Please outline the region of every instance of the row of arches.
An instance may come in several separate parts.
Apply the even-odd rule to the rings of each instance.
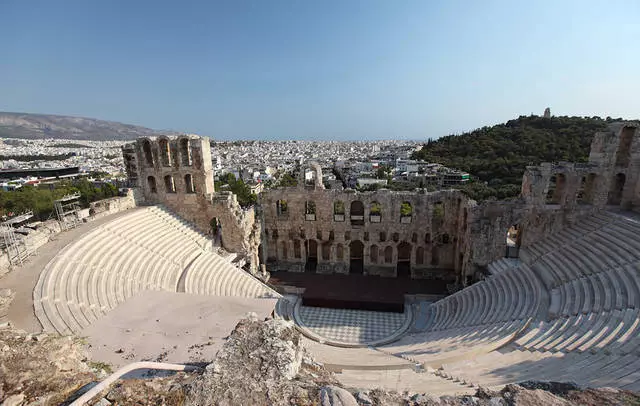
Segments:
[[[565,174],[561,173],[557,173],[550,177],[546,198],[546,204],[562,204],[570,198],[567,188],[567,178]],[[602,176],[595,173],[589,173],[581,178],[580,184],[575,196],[578,203],[593,204],[598,191],[599,183],[603,180]],[[627,176],[623,173],[617,173],[611,181],[607,196],[607,205],[621,205],[622,198]]]
[[[167,138],[161,138],[158,140],[159,166],[171,167],[172,158],[180,158],[175,161],[183,166],[192,166],[191,147],[191,141],[187,138],[180,138],[178,141],[178,151],[176,152]],[[146,163],[149,166],[156,166],[156,161],[152,149],[151,141],[145,138],[142,142],[142,148]]]
[[[171,175],[165,175],[164,178],[165,193],[177,193],[174,177]],[[187,173],[184,177],[184,193],[191,194],[196,193],[195,187],[193,181],[192,175]],[[148,188],[151,193],[157,193],[157,187],[156,180],[154,176],[147,176],[147,182]]]
[[[365,206],[363,202],[359,200],[355,200],[351,202],[349,209],[349,219],[352,225],[364,225],[365,219]],[[383,215],[386,215],[382,204],[377,201],[373,201],[369,204],[368,213],[369,222],[374,223],[381,222]],[[403,201],[400,206],[399,214],[399,221],[403,223],[410,223],[413,216],[413,205],[408,201]],[[333,202],[333,219],[338,222],[345,221],[346,215],[346,207],[343,201],[338,200]],[[317,204],[313,201],[305,201],[304,212],[306,220],[315,222],[317,213]],[[289,213],[287,200],[281,199],[276,201],[276,212],[279,217],[288,217]],[[439,218],[444,218],[444,206],[442,202],[436,202],[433,207],[433,216]]]
[[[457,242],[457,236],[446,233],[440,233],[433,235],[429,232],[422,234],[414,232],[409,235],[402,234],[397,232],[389,233],[384,230],[376,233],[368,232],[364,232],[362,237],[364,241],[390,242],[397,243],[406,240],[414,244],[418,244],[423,243],[429,246],[433,244],[444,245]],[[316,230],[316,240],[320,241],[327,240],[330,242],[336,240],[336,235],[334,230]],[[307,239],[307,234],[306,230],[302,229],[298,232],[291,230],[288,233],[288,239],[292,240],[303,239]],[[280,236],[278,228],[272,229],[265,229],[265,234],[274,240],[278,240]],[[346,231],[343,237],[345,241],[351,240],[351,231]]]
[[[313,239],[303,240],[296,239],[291,242],[283,240],[277,242],[277,257],[279,261],[305,260],[305,270],[314,272],[319,261],[326,262],[350,262],[350,270],[354,273],[363,273],[365,263],[372,266],[397,266],[399,270],[410,270],[411,265],[420,266],[430,265],[438,266],[440,262],[440,246],[430,247],[430,257],[427,264],[427,252],[424,246],[414,246],[410,243],[403,241],[397,244],[389,244],[381,246],[374,244],[366,246],[362,241],[358,240],[351,241],[347,244],[327,242],[319,242]]]

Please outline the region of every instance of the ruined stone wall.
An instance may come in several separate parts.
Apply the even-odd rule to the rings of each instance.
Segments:
[[[138,204],[163,204],[206,234],[213,235],[212,222],[214,218],[220,226],[221,240],[223,247],[229,251],[245,256],[253,272],[258,268],[259,223],[252,208],[243,211],[233,194],[225,193],[215,193],[214,184],[214,176],[209,139],[193,135],[185,135],[176,137],[141,138],[122,147],[127,174],[134,180],[138,190],[136,197]]]
[[[386,190],[362,193],[351,190],[327,190],[319,188],[311,188],[299,187],[268,190],[261,195],[260,202],[264,220],[263,256],[273,270],[303,271],[310,257],[317,259],[316,273],[350,273],[350,261],[354,250],[359,251],[358,244],[363,246],[362,256],[365,274],[392,277],[398,276],[398,262],[409,262],[411,278],[440,278],[459,281],[469,261],[468,253],[469,238],[467,225],[470,200],[460,192],[452,190],[431,193],[397,192]],[[403,203],[412,206],[410,215],[402,217],[401,210]],[[334,206],[337,202],[344,207],[344,213],[337,213]],[[286,213],[279,209],[279,202],[286,202]],[[309,213],[309,202],[315,207],[314,214]],[[360,203],[363,208],[362,213],[357,208]],[[380,214],[373,208],[379,205]]]

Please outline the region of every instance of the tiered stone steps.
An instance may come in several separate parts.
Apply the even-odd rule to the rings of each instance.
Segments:
[[[78,334],[86,327],[110,310],[142,290],[163,290],[175,292],[182,274],[189,268],[185,278],[188,286],[185,292],[218,295],[256,297],[279,297],[276,293],[261,282],[208,249],[209,243],[205,236],[163,208],[153,206],[137,210],[95,228],[64,248],[58,255],[49,262],[41,274],[33,293],[35,312],[45,331],[57,332],[61,334]]]

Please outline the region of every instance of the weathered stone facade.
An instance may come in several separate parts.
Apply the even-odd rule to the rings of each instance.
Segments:
[[[521,197],[508,201],[490,201],[478,204],[458,190],[431,192],[395,192],[384,190],[363,193],[352,190],[327,190],[323,188],[320,166],[311,162],[300,173],[299,186],[268,190],[260,195],[258,208],[241,209],[232,193],[215,193],[209,140],[196,136],[142,138],[122,148],[129,179],[139,187],[137,201],[150,204],[163,203],[205,232],[211,231],[212,219],[218,223],[223,246],[229,250],[246,256],[254,271],[259,263],[266,263],[270,270],[327,273],[358,273],[388,277],[434,278],[467,284],[476,272],[507,253],[506,233],[512,225],[518,228],[517,246],[525,247],[573,223],[581,217],[603,208],[638,209],[640,204],[640,125],[636,123],[612,123],[607,131],[594,135],[588,163],[545,163],[527,168],[523,177]]]
[[[264,219],[263,256],[273,269],[301,272],[306,270],[321,273],[358,273],[388,277],[405,276],[415,278],[432,278],[454,279],[464,266],[468,243],[467,214],[470,200],[460,192],[454,190],[431,193],[396,192],[386,190],[360,193],[352,190],[328,190],[303,186],[270,190],[263,192],[260,200]]]
[[[253,209],[243,210],[234,195],[229,193],[215,193],[212,162],[209,139],[193,135],[184,135],[176,137],[139,138],[135,143],[125,144],[122,149],[126,168],[129,179],[138,189],[138,204],[163,204],[204,232],[213,235],[219,233],[222,246],[228,250],[246,257],[252,271],[258,270],[258,249],[260,238],[260,228]],[[212,227],[212,223],[216,223],[219,227]]]

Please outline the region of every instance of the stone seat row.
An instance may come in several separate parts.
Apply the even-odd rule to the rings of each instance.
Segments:
[[[165,221],[167,221],[177,229],[199,245],[206,249],[211,240],[192,224],[176,215],[162,206],[158,205],[149,207],[152,212]]]
[[[635,391],[640,390],[640,357],[636,354],[621,355],[602,352],[596,353],[531,352],[526,350],[512,349],[508,350],[503,349],[479,356],[474,359],[454,362],[442,366],[441,374],[447,376],[465,380],[484,387],[498,387],[506,384],[532,380],[540,380],[560,382],[573,382],[584,387],[615,387]]]
[[[495,275],[511,269],[517,267],[520,261],[516,260],[509,258],[501,258],[495,261],[494,261],[488,265],[488,270],[491,275]]]
[[[606,212],[596,213],[586,218],[581,219],[579,222],[569,227],[565,227],[560,231],[527,247],[524,253],[521,252],[521,258],[527,262],[531,262],[548,253],[559,250],[564,246],[604,227],[620,219],[613,214]]]
[[[516,334],[528,325],[530,319],[501,322],[479,326],[466,326],[448,330],[417,333],[406,335],[396,342],[376,348],[385,352],[414,362],[433,367],[437,367],[446,362],[492,351],[510,342]]]
[[[465,326],[477,326],[501,321],[520,320],[533,315],[537,310],[540,303],[543,287],[527,265],[523,264],[521,266],[499,273],[432,304],[426,317],[432,321],[425,326],[427,330],[436,331]],[[418,318],[413,326],[419,325],[422,321]]]
[[[262,297],[280,297],[279,294],[251,275],[235,266],[218,255],[212,252],[204,251],[193,263],[186,272],[185,285],[185,293],[225,296]]]
[[[568,316],[595,311],[609,311],[615,309],[640,308],[640,261],[614,268],[597,273],[586,275],[562,284],[551,291],[551,302],[549,308],[550,317]]]
[[[174,261],[170,261],[149,248],[144,242],[148,240],[156,240],[158,245],[168,250],[177,247],[181,250],[181,257],[185,262],[196,257],[202,251],[195,243],[184,244],[164,230],[171,227],[166,223],[156,223],[148,209],[143,208],[92,230],[63,249],[44,269],[34,290],[34,305],[38,316],[46,330],[56,331],[62,334],[78,333],[99,317],[141,290],[163,290],[174,291],[183,268]],[[131,230],[126,238],[112,230]]]
[[[640,335],[638,330],[640,309],[627,309],[580,314],[576,316],[564,317],[549,321],[541,321],[534,326],[524,335],[513,343],[519,348],[535,351],[570,352],[597,352],[603,350],[608,353],[627,354],[636,352],[638,348]]]

